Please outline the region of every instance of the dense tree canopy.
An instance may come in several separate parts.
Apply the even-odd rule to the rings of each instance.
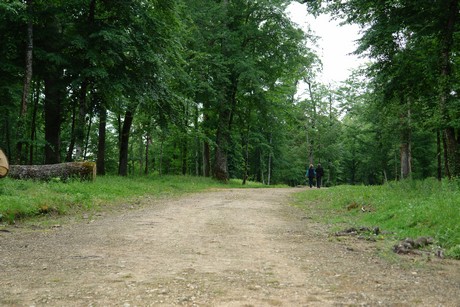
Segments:
[[[123,176],[149,173],[209,176],[225,181],[231,178],[295,185],[304,183],[305,168],[311,163],[322,163],[326,171],[325,184],[355,183],[378,184],[390,179],[458,176],[460,172],[460,132],[458,88],[458,0],[421,1],[409,0],[383,1],[359,0],[337,1],[302,1],[311,14],[328,13],[349,23],[356,23],[364,29],[356,52],[370,58],[370,64],[341,84],[323,85],[316,76],[321,63],[312,48],[315,40],[312,33],[305,33],[290,20],[286,10],[291,0],[150,0],[146,1],[100,0],[7,0],[0,3],[0,96],[2,110],[0,117],[0,146],[16,164],[45,164],[79,160],[97,160],[98,174],[115,173]],[[299,83],[308,88],[303,96],[296,95]]]

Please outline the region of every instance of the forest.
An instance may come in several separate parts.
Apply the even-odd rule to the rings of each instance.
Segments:
[[[292,1],[278,0],[2,0],[0,4],[0,144],[11,164],[37,165],[76,161],[96,161],[98,175],[142,176],[147,174],[204,176],[223,181],[231,179],[250,180],[269,185],[282,183],[294,186],[305,183],[305,168],[311,163],[321,163],[325,170],[324,185],[353,184],[381,184],[389,180],[437,178],[457,178],[460,174],[460,116],[459,81],[460,53],[459,0],[298,0],[313,15],[326,13],[347,23],[360,25],[361,33],[356,53],[370,59],[368,64],[353,72],[349,79],[338,84],[323,84],[318,77],[321,71],[321,61],[314,48],[317,38],[314,33],[306,33],[288,17],[287,8]],[[297,95],[300,83],[307,87],[307,95]]]

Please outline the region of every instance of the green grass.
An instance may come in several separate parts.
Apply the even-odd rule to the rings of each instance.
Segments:
[[[445,181],[441,183],[434,179],[428,179],[423,181],[414,181],[394,182],[381,186],[341,186],[320,190],[313,190],[298,194],[296,202],[299,206],[308,210],[314,206],[316,212],[321,212],[316,215],[317,219],[333,224],[335,228],[351,226],[379,227],[382,231],[392,232],[397,239],[408,237],[430,236],[435,239],[436,244],[446,249],[449,256],[460,259],[460,194],[458,181]],[[363,213],[362,208],[367,210]]]
[[[226,185],[208,178],[187,176],[160,176],[134,177],[100,176],[93,182],[84,182],[78,181],[62,182],[58,180],[46,182],[42,182],[26,180],[15,180],[7,178],[0,180],[0,223],[10,223],[27,218],[45,215],[63,215],[74,212],[98,210],[103,206],[125,202],[140,196],[169,197],[193,192],[197,192],[212,188],[251,188],[268,187],[261,184],[249,182],[243,187],[240,180],[231,180]]]

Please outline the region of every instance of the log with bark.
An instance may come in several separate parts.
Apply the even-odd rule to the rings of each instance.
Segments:
[[[70,162],[66,163],[53,164],[41,165],[10,165],[10,167],[8,176],[15,179],[25,179],[42,180],[47,181],[57,179],[65,181],[69,179],[76,179],[92,181],[96,179],[96,163],[92,162]]]
[[[6,156],[0,148],[0,178],[5,178],[8,173],[9,169],[9,165],[8,160]]]

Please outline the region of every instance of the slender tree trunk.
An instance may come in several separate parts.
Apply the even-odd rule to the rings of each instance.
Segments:
[[[259,153],[260,169],[259,167],[260,171],[260,176],[262,184],[265,184],[265,177],[263,163],[262,150],[260,150]]]
[[[310,123],[307,126],[307,138],[308,156],[309,164],[314,164],[314,151],[315,141],[309,134],[310,128],[311,126],[311,131],[314,131],[316,127],[317,110],[316,109],[316,101],[314,97],[313,92],[312,86],[310,81],[304,78],[304,82],[307,84],[310,98],[312,115]]]
[[[18,124],[17,129],[18,136],[17,151],[17,161],[19,164],[22,160],[22,154],[23,140],[25,137],[27,108],[27,102],[29,98],[30,86],[32,78],[33,70],[33,23],[32,18],[33,4],[33,0],[27,0],[26,3],[29,16],[28,17],[27,32],[26,39],[26,43],[25,72],[24,78],[22,98]]]
[[[98,141],[97,164],[97,173],[100,175],[105,175],[106,172],[105,167],[106,140],[106,132],[107,114],[107,110],[103,102],[100,105],[99,110],[99,114]]]
[[[216,138],[216,144],[214,168],[214,178],[223,182],[227,182],[229,178],[228,169],[228,152],[230,144],[230,133],[232,124],[233,114],[236,104],[237,79],[234,77],[230,88],[227,95],[227,101],[223,103],[221,110],[219,114],[219,119]]]
[[[442,156],[441,149],[441,133],[439,129],[438,129],[436,133],[437,135],[437,177],[438,181],[441,181],[442,179],[442,161],[441,154]]]
[[[224,127],[219,127],[217,132],[216,141],[215,157],[214,164],[214,177],[218,180],[226,182],[228,179],[227,150],[228,150],[228,131],[222,131],[228,129]]]
[[[211,170],[210,166],[211,164],[210,162],[211,160],[210,155],[211,157],[210,151],[210,147],[209,142],[205,140],[203,143],[203,173],[204,177],[210,177],[211,175]]]
[[[149,147],[152,141],[151,142],[151,138],[148,134],[146,137],[145,154],[145,162],[144,175],[148,175],[149,171]]]
[[[34,152],[36,137],[36,123],[38,106],[40,95],[40,89],[41,83],[42,82],[38,81],[36,83],[36,87],[34,97],[34,101],[30,131],[30,135],[31,143],[29,149],[29,164],[32,165],[34,164]]]
[[[441,17],[444,24],[440,32],[441,51],[440,58],[441,62],[440,83],[440,87],[439,104],[444,126],[446,127],[444,133],[446,139],[447,163],[448,164],[451,176],[456,176],[460,175],[460,158],[459,143],[456,137],[456,132],[454,127],[450,126],[450,117],[448,111],[450,103],[450,93],[452,89],[452,49],[454,42],[454,38],[455,26],[457,22],[459,9],[459,0],[450,0],[446,2],[447,6],[445,11],[446,15]]]
[[[245,185],[248,177],[249,167],[249,136],[250,130],[249,119],[248,121],[248,125],[246,129],[245,142],[244,146],[245,150],[244,159],[244,165],[243,180],[242,184]]]
[[[86,100],[88,88],[88,80],[85,78],[81,83],[79,99],[77,117],[75,129],[75,159],[78,160],[82,159],[84,151],[85,130],[86,124],[87,103]]]
[[[448,178],[451,179],[452,177],[452,175],[450,171],[449,161],[448,152],[448,148],[447,144],[446,135],[443,133],[442,135],[443,149],[445,169],[445,173]]]
[[[22,100],[21,107],[21,115],[25,115],[27,112],[27,101],[29,96],[31,80],[32,80],[33,68],[33,24],[30,19],[27,26],[27,36],[26,61],[26,65],[24,81]],[[27,0],[29,11],[32,10],[32,6],[33,0]]]
[[[270,185],[271,181],[271,173],[272,155],[271,149],[272,141],[272,135],[270,132],[270,138],[269,142],[270,146],[270,151],[268,155],[268,163],[267,180],[267,185]]]
[[[411,164],[412,160],[411,145],[411,133],[412,135],[411,126],[411,106],[409,101],[406,105],[407,105],[407,111],[402,113],[400,117],[401,131],[400,157],[401,173],[401,179],[411,178],[412,167]]]
[[[85,128],[89,130],[87,127],[86,118],[88,107],[87,97],[88,95],[88,89],[90,86],[90,81],[88,77],[84,76],[80,86],[80,90],[78,104],[78,111],[76,119],[75,134],[75,159],[80,160],[85,158]],[[89,4],[88,19],[87,17],[88,25],[88,32],[86,33],[87,39],[91,36],[91,31],[93,31],[95,15],[96,4],[96,0],[91,0]],[[82,65],[82,71],[90,66],[90,62],[86,58]]]
[[[211,175],[211,155],[210,146],[208,141],[207,138],[203,141],[203,155],[202,159],[203,169],[203,176],[206,177],[210,177]],[[203,127],[206,127],[207,123],[209,119],[207,114],[204,111],[203,118]],[[205,132],[208,137],[208,132],[206,128]]]
[[[119,169],[118,174],[121,176],[128,176],[128,160],[129,144],[129,140],[130,132],[133,121],[134,115],[130,110],[126,111],[121,133],[121,138],[119,158]]]
[[[61,87],[61,81],[56,77],[50,75],[45,80],[45,99],[44,103],[45,123],[45,139],[46,143],[45,148],[45,164],[53,164],[61,162],[60,155],[60,150],[61,146],[60,141],[61,124],[62,120],[61,117],[61,101],[63,97],[63,90]]]
[[[163,146],[164,142],[162,139],[160,145],[160,149],[159,166],[159,175],[162,176],[162,170],[163,172],[162,168],[163,154]]]
[[[71,162],[72,160],[74,150],[75,146],[75,134],[76,114],[76,106],[77,105],[73,104],[72,109],[71,132],[70,130],[70,141],[66,156],[65,161],[67,162]]]
[[[92,115],[91,113],[89,117],[88,128],[86,134],[86,136],[84,146],[83,157],[82,155],[83,160],[86,160],[87,156],[88,149],[89,145],[90,134],[92,125]]]
[[[188,155],[187,146],[187,142],[184,137],[184,139],[181,143],[181,164],[181,171],[182,175],[186,175],[187,173],[187,153]]]
[[[194,156],[195,162],[195,176],[200,176],[200,154],[199,150],[200,146],[200,140],[198,136],[199,130],[199,119],[198,121],[199,115],[199,109],[197,105],[196,104],[195,111],[194,121],[195,131],[195,158]]]

